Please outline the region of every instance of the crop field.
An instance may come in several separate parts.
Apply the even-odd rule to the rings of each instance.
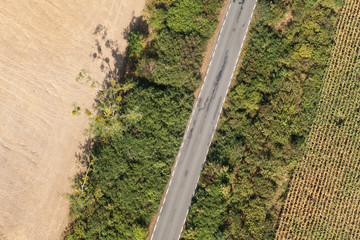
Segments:
[[[337,26],[337,31],[330,61],[324,79],[319,106],[316,117],[307,140],[306,149],[302,160],[295,171],[275,239],[360,239],[360,132],[360,55],[359,51],[360,41],[360,0],[346,0]]]

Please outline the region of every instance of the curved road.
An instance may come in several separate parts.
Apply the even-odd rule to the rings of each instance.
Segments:
[[[196,104],[193,110],[180,150],[178,154],[172,174],[160,212],[152,235],[151,240],[179,240],[190,204],[200,176],[201,171],[207,155],[226,96],[243,44],[252,15],[256,4],[256,0],[231,0],[215,47],[201,91]]]

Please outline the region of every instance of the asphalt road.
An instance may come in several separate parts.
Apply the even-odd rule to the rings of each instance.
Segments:
[[[252,15],[256,4],[256,0],[231,0],[228,8],[227,13],[218,38],[200,94],[194,108],[179,152],[173,170],[172,174],[160,212],[152,235],[151,240],[178,240],[180,236],[187,215],[191,200],[197,185],[203,165],[205,161],[227,93],[242,47]]]

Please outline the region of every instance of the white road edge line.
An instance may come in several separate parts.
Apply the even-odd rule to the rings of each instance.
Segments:
[[[224,104],[229,88],[230,84],[231,84],[236,67],[240,56],[245,38],[247,34],[248,30],[253,14],[252,12],[247,29],[244,38],[244,39],[241,45],[235,65],[231,78],[231,79],[229,82],[228,87],[226,92],[225,97],[223,100],[223,104]],[[222,108],[221,108],[218,114],[217,118],[217,122],[215,126],[215,128],[212,134],[212,136],[210,142],[208,146],[210,147],[215,132],[217,127],[218,123],[222,110]],[[183,225],[183,226],[180,232],[179,237],[180,238],[182,230],[183,230],[185,221],[188,214],[189,209],[188,208],[187,212]],[[208,148],[204,159],[203,162],[202,169],[203,169],[205,161],[209,151],[209,148]],[[194,191],[193,196],[194,196],[198,183],[197,183]],[[200,175],[198,176],[198,180],[197,182],[199,181]],[[256,5],[255,5],[253,9],[255,9]]]
[[[184,140],[186,139],[187,135],[187,133],[191,124],[192,118],[196,108],[202,92],[202,90],[205,84],[210,67],[219,41],[221,37],[222,30],[229,12],[232,2],[230,1],[220,32],[209,64],[208,67],[200,92],[193,109],[191,116],[190,121],[188,125],[184,136],[182,142],[181,148],[182,150]],[[160,216],[162,210],[165,203],[167,194],[172,181],[173,176],[176,170],[176,167],[179,159],[181,155],[181,151],[179,151],[179,153],[175,161],[175,164],[173,172],[172,172],[170,181],[163,201],[161,205],[161,208],[150,239],[151,240],[153,239],[154,235]],[[221,108],[218,115],[217,120],[217,122],[215,126],[215,130],[212,135],[209,146],[210,146],[215,132],[217,127],[218,122],[221,114],[222,108]],[[229,86],[233,77],[234,72],[237,65],[238,59],[242,50],[243,44],[242,42],[242,44],[235,65],[235,67],[229,84],[227,85]],[[180,232],[179,237],[180,238],[188,213],[189,209],[188,209],[185,217],[183,225]],[[244,40],[246,36],[248,31],[249,25],[253,15],[253,12],[252,12],[246,32],[244,38]],[[226,98],[229,88],[228,86],[223,103],[223,105]],[[209,149],[209,147],[206,154],[206,155],[203,162],[205,162]],[[198,184],[197,182],[194,192],[195,193]],[[253,9],[255,9],[256,5],[256,3],[254,7]],[[198,180],[200,177],[199,175]]]
[[[252,12],[249,22],[243,41],[241,45],[240,51],[239,51],[237,60],[236,61],[234,69],[226,92],[225,97],[223,100],[223,104],[224,104],[229,88],[230,84],[231,84],[236,67],[242,50],[243,44],[247,34],[248,30],[253,14]],[[218,114],[217,119],[217,123],[216,123],[214,131],[213,131],[209,146],[210,146],[216,130],[218,123],[222,110],[222,108],[221,108]],[[178,240],[180,238],[189,210],[189,208],[188,208],[185,219],[184,220],[183,225],[179,234]],[[203,164],[205,163],[207,155],[208,155],[209,148],[208,147],[207,152],[203,161]],[[200,176],[199,174],[198,179],[193,195],[194,196],[198,183]],[[256,6],[256,3],[253,9],[254,10]],[[224,22],[225,22],[226,18],[225,18]],[[153,234],[155,231],[154,229]],[[230,4],[231,6],[231,1]],[[209,66],[210,68],[210,63]],[[203,85],[202,88],[204,85],[203,83]],[[222,24],[224,25],[224,23]],[[203,169],[203,165],[202,166]],[[152,240],[152,238],[150,239]],[[256,1],[257,3],[257,0]],[[226,15],[227,17],[227,14]],[[214,51],[215,53],[215,50]],[[211,64],[211,61],[210,62]],[[204,82],[205,84],[205,81]],[[200,93],[201,95],[201,92]]]

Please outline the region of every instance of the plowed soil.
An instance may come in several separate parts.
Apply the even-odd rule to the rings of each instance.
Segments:
[[[96,46],[95,42],[97,39],[100,46],[107,38],[116,41],[117,57],[125,50],[126,44],[123,33],[133,18],[140,15],[145,5],[145,0],[76,0],[16,0],[0,0],[0,7],[0,211],[0,239],[34,239],[38,240],[59,239],[68,221],[69,204],[65,194],[71,190],[71,177],[78,171],[75,153],[79,151],[79,146],[85,139],[82,134],[88,123],[85,116],[75,116],[71,114],[73,102],[83,106],[90,106],[93,102],[94,90],[76,82],[75,78],[81,69],[89,69],[92,76],[101,79],[107,70],[100,66],[106,57],[110,58],[108,68],[115,68],[113,64],[118,64],[118,59],[114,59],[114,51]],[[101,38],[93,33],[99,24],[105,27],[107,35]]]

